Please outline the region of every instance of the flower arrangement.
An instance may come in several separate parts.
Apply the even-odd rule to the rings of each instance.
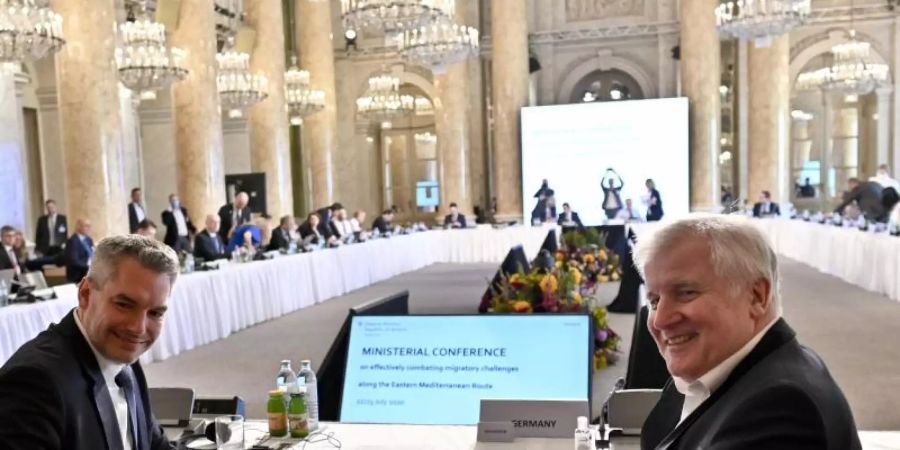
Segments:
[[[591,313],[595,326],[594,347],[594,366],[599,369],[615,363],[618,359],[618,346],[620,338],[608,325],[606,307],[596,305],[595,293],[599,284],[619,280],[620,276],[618,256],[605,247],[605,237],[593,230],[573,232],[563,235],[563,246],[554,256],[544,250],[537,260],[536,268],[527,273],[523,271],[501,275],[500,283],[487,291],[482,299],[479,311],[483,313]]]

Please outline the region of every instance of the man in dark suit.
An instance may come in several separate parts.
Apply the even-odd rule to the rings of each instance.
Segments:
[[[88,276],[78,287],[78,307],[23,346],[0,369],[0,448],[7,450],[168,450],[172,449],[152,414],[145,377],[138,359],[154,342],[160,334],[167,301],[179,269],[178,259],[172,250],[156,241],[138,235],[126,235],[103,239],[97,249],[97,257]]]
[[[76,223],[75,233],[71,236],[66,244],[65,255],[66,277],[69,282],[76,283],[80,282],[87,274],[92,256],[94,252],[94,242],[90,236],[91,226],[90,221],[83,219],[79,219]]]
[[[745,218],[732,216],[692,215],[665,226],[639,241],[634,253],[636,264],[646,280],[650,313],[646,323],[671,376],[642,429],[642,449],[793,449],[851,450],[860,449],[857,430],[848,403],[823,362],[811,349],[801,346],[780,313],[777,258],[762,233]]]
[[[221,233],[226,240],[229,239],[233,230],[239,226],[250,223],[251,219],[251,211],[249,207],[249,195],[244,191],[236,193],[232,203],[227,204],[221,207],[218,212],[221,224]]]
[[[52,256],[60,253],[68,235],[67,220],[66,216],[57,213],[57,206],[55,200],[49,199],[45,202],[46,214],[39,217],[36,228],[35,245],[35,250],[45,256]]]
[[[146,219],[146,212],[142,198],[142,189],[136,187],[131,190],[131,201],[128,205],[129,227],[129,233],[136,233],[141,222]]]
[[[385,234],[390,233],[392,229],[393,211],[389,209],[385,209],[379,217],[377,217],[373,223],[372,227],[377,233],[381,234]]]
[[[449,208],[450,214],[446,215],[444,221],[444,227],[448,229],[453,229],[460,228],[464,229],[467,225],[465,216],[459,212],[458,207],[456,203],[451,203]]]
[[[267,249],[268,251],[279,250],[289,250],[291,242],[296,242],[296,240],[292,233],[296,227],[294,219],[292,215],[285,215],[280,220],[280,225],[272,231],[272,234]]]
[[[882,201],[883,189],[882,185],[874,181],[861,182],[858,178],[849,178],[848,183],[849,192],[845,193],[843,202],[834,211],[842,215],[845,208],[854,201],[859,205],[860,210],[867,220],[872,221],[884,221],[886,212]]]
[[[226,246],[222,236],[219,234],[220,228],[220,217],[215,214],[208,214],[205,220],[205,229],[201,232],[196,234],[194,242],[194,257],[207,261],[211,261],[228,258],[230,256],[226,250]]]
[[[771,200],[771,193],[768,191],[762,191],[758,201],[753,208],[753,216],[759,218],[776,216],[780,215],[779,205]]]
[[[20,261],[14,249],[17,231],[13,226],[5,225],[0,230],[0,242],[3,242],[0,246],[0,270],[14,270],[16,274],[22,273],[25,269],[24,261]]]
[[[577,212],[572,211],[571,206],[567,203],[563,203],[563,212],[558,217],[558,225],[563,227],[572,228],[576,227],[579,229],[583,229],[584,227]]]
[[[170,207],[161,213],[161,217],[163,224],[166,228],[164,243],[173,248],[176,252],[183,251],[190,252],[190,236],[194,234],[196,230],[185,208],[181,206],[179,198],[176,194],[170,194],[169,199]]]

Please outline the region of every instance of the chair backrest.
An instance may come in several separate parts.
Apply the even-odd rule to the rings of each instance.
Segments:
[[[649,314],[648,306],[644,305],[635,316],[635,321],[625,381],[625,389],[662,389],[670,376],[665,363],[646,325]]]

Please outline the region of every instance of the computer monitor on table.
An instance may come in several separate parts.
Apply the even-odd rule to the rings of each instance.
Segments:
[[[403,316],[409,314],[409,290],[400,292],[384,297],[350,308],[340,329],[317,372],[317,376],[320,420],[327,421],[337,421],[340,416],[340,400],[342,393],[349,340],[349,333],[352,320],[354,316],[382,315]]]

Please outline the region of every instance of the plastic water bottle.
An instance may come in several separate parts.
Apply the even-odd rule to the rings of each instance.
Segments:
[[[299,392],[297,381],[297,377],[292,370],[290,360],[282,360],[280,369],[276,378],[276,388],[283,393],[287,403],[290,399],[290,394]]]
[[[194,272],[195,267],[195,263],[194,256],[189,253],[185,255],[184,262],[184,273],[190,273]]]
[[[318,407],[317,382],[315,373],[312,369],[310,360],[301,360],[301,367],[297,377],[297,383],[305,385],[308,416],[309,430],[312,431],[318,429],[319,412]]]
[[[575,450],[592,450],[595,448],[591,431],[589,426],[587,417],[583,416],[579,416],[577,419],[577,427],[574,432],[574,446]]]

